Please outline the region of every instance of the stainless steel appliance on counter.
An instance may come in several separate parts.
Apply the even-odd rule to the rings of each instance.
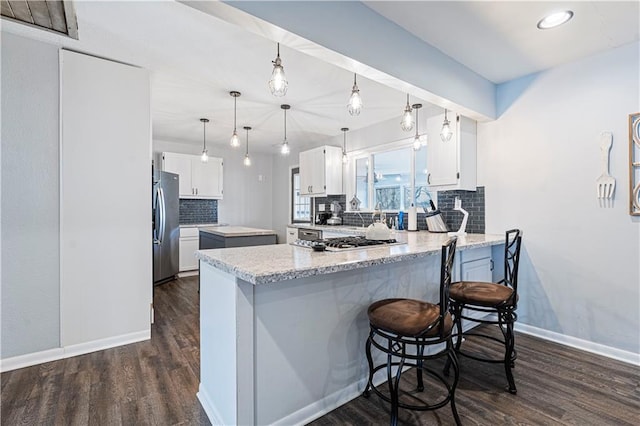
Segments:
[[[291,244],[297,246],[307,248],[311,248],[318,251],[324,251],[337,252],[349,250],[370,248],[378,246],[400,245],[407,244],[396,239],[380,240],[368,239],[363,236],[346,236],[344,237],[340,237],[310,240],[311,239],[299,239]],[[321,248],[321,250],[316,249]]]
[[[179,270],[179,194],[178,190],[179,178],[177,174],[159,171],[153,171],[153,190],[152,194],[153,202],[153,283],[158,284],[174,279]]]

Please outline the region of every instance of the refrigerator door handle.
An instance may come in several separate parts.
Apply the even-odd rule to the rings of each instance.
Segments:
[[[153,208],[154,212],[153,240],[153,244],[159,245],[162,242],[159,240],[160,226],[161,218],[159,217],[161,213],[160,212],[160,196],[161,194],[159,186],[156,186],[155,191],[154,204]]]
[[[166,227],[166,207],[163,188],[159,188],[160,212],[160,229],[159,233],[158,244],[162,244]]]

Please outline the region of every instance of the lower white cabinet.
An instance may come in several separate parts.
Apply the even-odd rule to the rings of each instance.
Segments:
[[[287,244],[290,244],[294,242],[298,239],[298,228],[291,227],[287,227],[286,234],[286,240]]]
[[[195,252],[199,249],[199,231],[197,227],[180,227],[179,250],[179,272],[184,272],[198,269],[198,260],[195,256]]]

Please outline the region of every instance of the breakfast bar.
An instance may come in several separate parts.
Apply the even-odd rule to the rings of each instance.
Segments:
[[[368,332],[367,307],[374,301],[390,297],[403,297],[436,301],[439,281],[440,249],[448,237],[444,234],[398,232],[393,236],[400,244],[331,252],[316,252],[308,248],[284,244],[199,251],[201,287],[200,297],[201,371],[198,397],[212,423],[229,425],[304,424],[358,396],[364,388],[368,371],[364,348]],[[459,237],[454,277],[481,279],[477,274],[491,274],[492,248],[504,244],[504,236],[476,234]]]

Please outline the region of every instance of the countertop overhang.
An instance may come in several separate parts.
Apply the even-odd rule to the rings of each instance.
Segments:
[[[377,265],[405,261],[440,254],[442,245],[450,238],[445,234],[437,234],[426,232],[412,232],[400,231],[391,236],[407,244],[384,246],[339,252],[316,252],[310,249],[286,244],[206,250],[195,252],[198,259],[222,271],[226,272],[252,284],[259,285],[299,278],[345,271]],[[458,238],[457,251],[503,244],[505,240],[504,235],[479,234],[469,234]]]

